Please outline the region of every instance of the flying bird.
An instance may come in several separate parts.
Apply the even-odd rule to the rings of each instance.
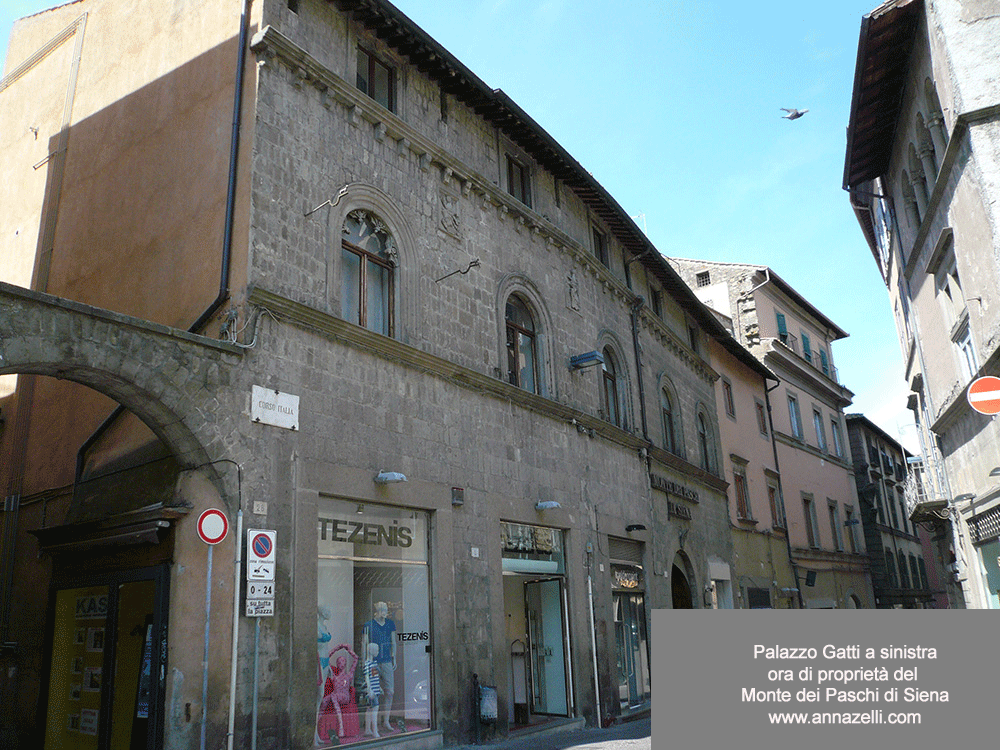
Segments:
[[[800,110],[799,109],[779,108],[788,113],[787,115],[781,116],[785,119],[794,120],[799,118],[809,111],[808,109],[804,109]]]

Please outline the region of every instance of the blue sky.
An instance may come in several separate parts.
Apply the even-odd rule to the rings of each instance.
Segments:
[[[879,0],[812,3],[770,0],[760,3],[712,0],[398,0],[395,4],[490,86],[502,89],[554,137],[618,200],[666,256],[767,264],[851,336],[832,348],[842,382],[857,395],[850,412],[861,411],[913,450],[915,433],[905,407],[906,389],[887,293],[841,186],[847,126],[861,17],[876,6]],[[13,19],[57,4],[43,0],[0,0],[0,42],[5,48]],[[782,120],[780,107],[809,108],[807,115],[795,121]]]

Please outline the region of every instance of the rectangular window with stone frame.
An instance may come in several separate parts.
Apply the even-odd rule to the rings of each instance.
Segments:
[[[509,154],[506,156],[507,174],[507,192],[518,201],[530,208],[532,204],[531,200],[530,177],[528,168],[522,163]]]
[[[357,65],[356,86],[361,91],[390,111],[395,112],[395,70],[375,57],[375,55],[364,49],[359,47],[357,57]]]

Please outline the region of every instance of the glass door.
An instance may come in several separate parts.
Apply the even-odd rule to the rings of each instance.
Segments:
[[[568,709],[561,586],[560,579],[550,579],[525,582],[524,587],[530,669],[531,713],[568,716]]]
[[[162,713],[160,705],[165,667],[165,630],[157,625],[165,620],[158,608],[159,571],[150,571],[150,577],[137,580],[122,580],[125,576],[91,585],[57,589],[54,593],[54,616],[45,726],[45,748],[76,750],[141,750],[161,747]]]
[[[644,597],[642,594],[614,594],[615,626],[619,683],[619,699],[622,710],[641,705],[650,698],[650,682],[648,661]]]

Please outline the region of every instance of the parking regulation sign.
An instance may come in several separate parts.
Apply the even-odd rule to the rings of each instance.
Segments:
[[[276,531],[271,530],[247,529],[247,581],[273,581],[275,577],[275,561]]]
[[[970,385],[967,394],[968,401],[972,408],[980,413],[991,416],[1000,413],[1000,378],[992,376],[985,376],[977,379]]]

